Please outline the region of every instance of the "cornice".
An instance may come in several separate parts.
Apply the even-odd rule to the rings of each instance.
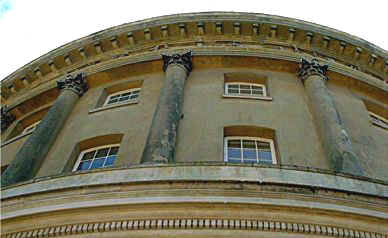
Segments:
[[[325,54],[338,59],[346,64],[352,65],[360,63],[363,69],[382,78],[379,80],[387,81],[388,57],[387,51],[355,36],[330,28],[316,24],[289,18],[264,14],[223,12],[208,12],[204,13],[192,13],[163,16],[121,25],[104,30],[79,39],[57,48],[27,64],[5,78],[2,83],[3,89],[3,98],[13,95],[15,91],[37,81],[49,81],[56,77],[69,71],[117,56],[112,53],[123,49],[130,50],[126,54],[132,55],[131,50],[141,45],[148,45],[147,49],[140,50],[144,52],[149,51],[150,47],[159,47],[179,39],[186,40],[191,39],[194,43],[198,40],[203,41],[208,37],[229,39],[243,45],[247,38],[250,43],[258,46],[271,43],[289,46],[297,48],[305,48],[312,53],[316,52]],[[232,32],[224,32],[224,28],[233,27]],[[95,52],[92,56],[88,56],[88,50]],[[288,29],[288,33],[284,33],[281,27]],[[292,34],[291,40],[285,38]],[[295,33],[298,39],[294,40]],[[175,31],[180,28],[180,33]],[[201,27],[206,31],[202,32]]]

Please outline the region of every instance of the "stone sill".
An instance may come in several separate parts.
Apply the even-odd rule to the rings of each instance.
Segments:
[[[89,111],[89,115],[90,114],[101,111],[108,110],[112,109],[113,108],[121,107],[139,103],[138,100],[134,100],[136,101],[131,101],[124,103],[120,103],[107,106],[105,106],[93,109]]]
[[[21,134],[8,140],[1,144],[1,147],[5,146],[18,140],[24,137],[33,133],[33,131],[27,133]]]
[[[261,100],[268,101],[272,101],[273,99],[272,97],[264,96],[255,96],[239,95],[235,95],[223,94],[222,97],[225,98],[232,98],[249,99]]]
[[[286,167],[274,166],[229,164],[220,162],[209,162],[205,163],[165,164],[150,164],[134,165],[130,167],[122,168],[99,169],[85,172],[74,172],[52,176],[38,178],[21,183],[9,186],[2,189],[1,199],[5,199],[32,194],[54,191],[62,189],[66,189],[77,188],[85,186],[99,186],[112,184],[135,183],[169,181],[208,181],[223,182],[228,181],[280,184],[292,186],[306,186],[315,188],[321,188],[380,197],[388,197],[388,184],[375,181],[369,181],[360,177],[352,177],[340,174],[333,174],[325,173],[316,169],[304,170],[299,170],[295,167]]]

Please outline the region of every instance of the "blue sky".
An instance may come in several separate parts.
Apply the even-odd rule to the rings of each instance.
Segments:
[[[307,21],[330,27],[356,36],[368,41],[388,51],[387,22],[388,1],[371,1],[367,4],[352,0],[328,0],[322,1],[300,0],[293,1],[277,0],[263,1],[241,0],[236,1],[214,0],[195,0],[191,1],[173,0],[164,1],[146,0],[136,1],[114,0],[30,0],[0,0],[0,81],[26,64],[48,52],[69,42],[113,26],[148,18],[171,14],[193,12],[216,11],[253,12],[289,17]]]
[[[0,0],[0,20],[10,9],[11,11],[12,6],[12,2],[9,0]]]

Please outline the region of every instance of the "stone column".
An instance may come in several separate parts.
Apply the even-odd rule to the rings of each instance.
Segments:
[[[305,87],[310,103],[310,108],[314,118],[316,126],[322,142],[324,151],[329,162],[333,170],[337,172],[348,173],[356,175],[363,175],[363,173],[359,159],[353,151],[350,139],[343,125],[338,112],[335,107],[334,101],[326,85],[328,79],[326,75],[328,69],[328,65],[320,65],[316,59],[314,59],[310,62],[306,60],[302,59],[298,75]]]
[[[55,141],[65,122],[72,110],[78,100],[87,89],[85,77],[83,74],[78,74],[77,76],[73,77],[69,75],[63,80],[58,81],[57,85],[61,92],[58,98],[34,131],[29,137],[18,152],[16,156],[1,178],[2,186],[6,186],[31,179],[36,175],[40,167],[51,147]]]
[[[146,144],[141,161],[143,163],[160,163],[175,162],[175,151],[178,126],[182,115],[181,111],[183,100],[184,87],[185,81],[192,69],[191,51],[185,54],[161,55],[164,62],[163,69],[165,72],[165,82],[160,94],[159,102],[153,116],[151,128],[148,135]]]

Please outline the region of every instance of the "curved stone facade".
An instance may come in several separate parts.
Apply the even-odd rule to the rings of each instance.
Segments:
[[[128,237],[182,237],[255,237],[326,236],[367,238],[388,236],[388,52],[355,36],[322,26],[289,18],[260,14],[216,12],[172,15],[117,26],[66,44],[27,64],[2,81],[1,94],[2,237]]]

